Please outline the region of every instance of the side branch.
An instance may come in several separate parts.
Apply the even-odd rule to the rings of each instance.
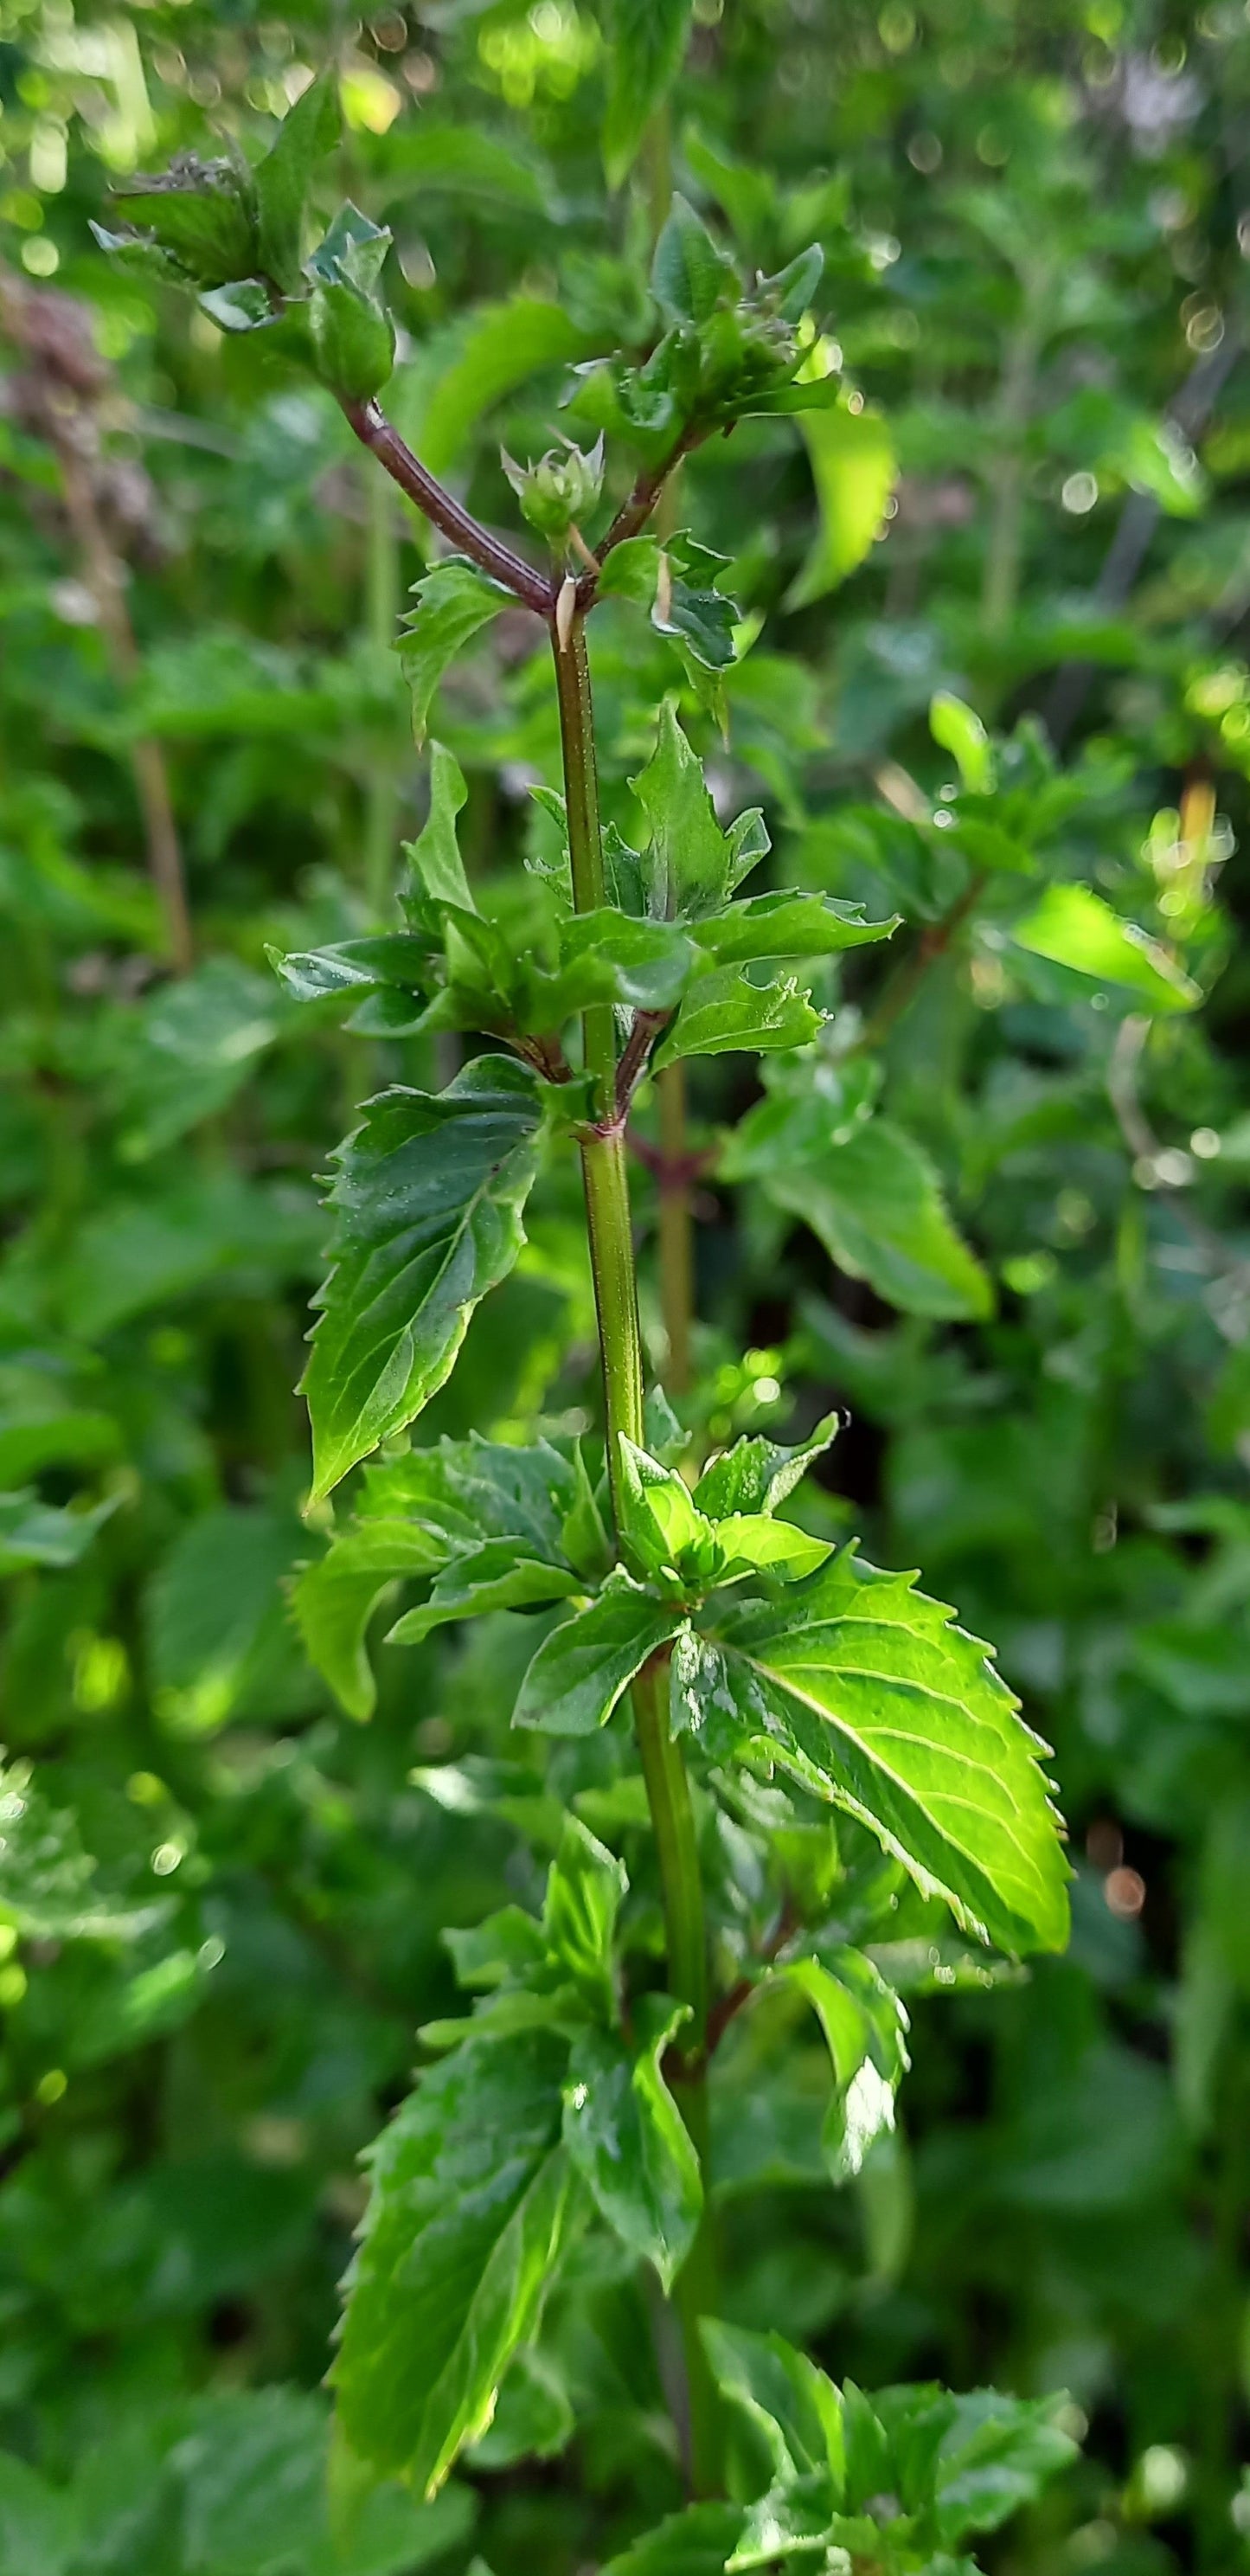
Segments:
[[[583,613],[595,600],[598,573],[608,556],[617,546],[639,534],[645,527],[669,479],[686,454],[702,441],[705,432],[688,426],[659,467],[642,472],[595,550],[595,569],[585,571],[579,578],[577,586],[577,606]]]
[[[524,604],[549,622],[554,614],[555,590],[551,580],[475,520],[420,462],[374,401],[342,400],[342,409],[357,438],[375,455],[397,485],[443,535]]]

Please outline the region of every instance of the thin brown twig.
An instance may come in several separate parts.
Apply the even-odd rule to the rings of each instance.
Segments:
[[[360,401],[342,398],[341,407],[354,433],[376,457],[404,493],[446,538],[525,605],[550,623],[554,617],[557,589],[551,578],[526,561],[509,544],[481,525],[416,457],[374,400]]]

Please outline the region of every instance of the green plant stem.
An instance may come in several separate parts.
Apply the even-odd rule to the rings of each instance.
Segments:
[[[688,1157],[685,1065],[679,1061],[664,1068],[657,1079],[661,1150],[658,1227],[661,1306],[668,1352],[666,1376],[670,1395],[681,1396],[690,1386],[690,1329],[692,1320],[694,1259],[692,1191],[686,1174]]]
[[[370,468],[366,478],[367,500],[366,613],[369,644],[384,668],[397,627],[399,596],[398,544],[390,492],[384,479]],[[364,868],[366,897],[375,915],[383,913],[391,895],[398,800],[395,767],[387,749],[371,768],[366,794]]]
[[[607,896],[599,802],[593,714],[584,618],[577,612],[565,639],[553,631],[573,894],[576,910],[581,914],[604,906]],[[597,1115],[604,1120],[613,1115],[615,1093],[616,1049],[612,1007],[609,1003],[588,1009],[583,1016],[585,1063],[595,1082]]]
[[[641,1346],[623,1118],[615,1111],[616,1049],[612,1010],[601,1005],[583,1015],[585,1058],[599,1097],[599,1123],[583,1135],[581,1152],[604,1384],[609,1476],[618,1529],[621,1521],[619,1437],[641,1440],[643,1412]],[[669,1725],[667,1655],[646,1666],[633,1687],[635,1722],[660,1872],[667,1937],[669,1987],[692,2015],[683,2036],[678,2099],[706,2175],[707,2120],[704,2049],[707,2013],[707,1942],[695,1823],[684,1759]],[[573,893],[578,912],[594,910],[605,900],[605,874],[598,797],[592,702],[583,621],[577,614],[565,636],[552,627],[559,704]],[[689,2464],[691,2484],[699,2493],[713,2492],[719,2476],[716,2401],[698,2329],[698,2318],[713,2306],[711,2238],[707,2218],[676,2287],[675,2302],[682,2332],[689,2403]]]
[[[620,1523],[620,1479],[619,1434],[641,1445],[643,1428],[641,1347],[624,1135],[618,1130],[609,1134],[595,1132],[582,1139],[581,1156],[603,1375],[608,1442],[609,1479],[615,1516]]]
[[[689,2005],[691,2017],[674,2047],[669,2073],[675,2097],[698,2156],[704,2183],[704,2208],[693,2248],[674,2285],[673,2297],[682,2336],[688,2403],[686,2442],[690,2486],[698,2497],[717,2493],[721,2482],[720,2408],[700,2331],[700,2320],[717,2309],[714,2225],[710,2202],[709,2139],[706,2045],[708,1996],[706,1930],[695,1820],[683,1755],[669,1725],[669,1653],[666,1649],[650,1659],[632,1686],[635,1723],[657,1848],[665,1915],[669,1986],[676,1999]]]

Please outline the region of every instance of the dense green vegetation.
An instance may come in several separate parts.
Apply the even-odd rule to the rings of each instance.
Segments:
[[[1234,2569],[1250,2542],[1250,1935],[1250,1104],[1243,860],[1250,753],[1250,415],[1242,359],[1250,28],[1231,0],[1193,14],[1146,1],[436,0],[374,14],[0,0],[0,1576],[0,2576],[722,2576],[726,2568],[1038,2576]]]

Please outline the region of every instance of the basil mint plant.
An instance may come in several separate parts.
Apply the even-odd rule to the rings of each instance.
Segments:
[[[189,284],[216,325],[309,369],[335,395],[356,437],[441,540],[398,639],[421,741],[450,662],[492,620],[524,611],[548,630],[564,792],[541,791],[545,836],[520,900],[491,901],[457,840],[466,784],[449,749],[428,740],[429,810],[396,896],[361,934],[275,962],[290,994],[351,1016],[362,1074],[388,1043],[413,1039],[451,1079],[373,1089],[332,1158],[329,1259],[305,1380],[313,1443],[311,1522],[325,1548],[297,1579],[293,1607],[307,1652],[354,1717],[372,1710],[372,1614],[403,1586],[385,1654],[501,1608],[530,1614],[534,1648],[515,1694],[516,1761],[426,1766],[417,1785],[450,1810],[491,1811],[542,1856],[546,1894],[447,1935],[464,2010],[421,2031],[423,2066],[369,2157],[370,2189],[332,2367],[342,2508],[386,2478],[433,2498],[461,2456],[512,2459],[553,2447],[546,2317],[562,2284],[643,2274],[690,2502],[613,2562],[615,2576],[706,2576],[730,2568],[954,2570],[1072,2451],[1052,2403],[934,2387],[841,2388],[781,2336],[738,2328],[718,2258],[718,2206],[748,2176],[783,2054],[814,2020],[828,2054],[819,2130],[831,2190],[883,2153],[908,2059],[905,1954],[978,1975],[1066,1943],[1068,1871],[1040,1743],[981,1643],[913,1572],[878,1569],[811,1504],[839,1417],[790,1447],[754,1434],[709,1450],[684,1379],[679,1238],[663,1287],[672,1383],[646,1383],[631,1202],[631,1141],[655,1167],[651,1106],[664,1095],[670,1188],[689,1176],[671,1141],[687,1059],[760,1056],[764,1084],[718,1152],[721,1184],[749,1181],[808,1223],[842,1267],[924,1314],[984,1314],[989,1291],[919,1147],[876,1112],[873,1032],[830,1004],[846,954],[892,937],[897,921],[801,887],[751,890],[770,846],[761,815],[714,799],[677,701],[716,733],[739,629],[722,562],[682,527],[682,461],[748,417],[853,412],[822,352],[820,250],[749,276],[679,196],[658,226],[639,343],[582,365],[547,453],[504,465],[522,523],[512,539],[481,526],[409,448],[383,407],[396,344],[384,292],[389,235],[350,205],[318,218],[338,107],[327,82],[305,91],[260,164],[183,162],[121,194],[105,248]],[[594,1424],[525,1446],[423,1433],[422,1414],[454,1372],[471,1318],[523,1256],[528,1201],[579,1158],[603,1400]],[[637,716],[644,749],[610,828],[602,820],[590,638],[604,601],[672,655],[673,693]],[[951,808],[976,865],[1012,884],[1007,828],[992,802],[994,754],[969,710],[946,698],[932,720],[964,783]],[[1040,905],[1015,925],[1039,954],[1069,954],[1076,934]],[[1168,972],[1143,946],[1130,959],[1139,980]]]

